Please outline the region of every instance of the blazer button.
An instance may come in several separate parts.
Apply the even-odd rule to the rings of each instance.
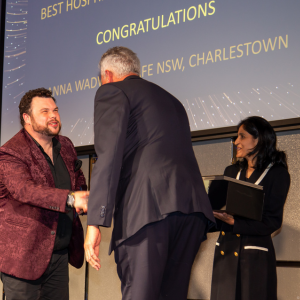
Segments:
[[[240,234],[236,234],[237,237],[240,237]]]
[[[238,254],[237,251],[236,253],[235,251],[234,254],[237,258]]]
[[[221,234],[224,236],[225,234],[225,232],[223,230]]]
[[[224,251],[219,252],[222,254],[220,255],[224,255]]]
[[[51,231],[51,235],[55,235],[55,231]]]

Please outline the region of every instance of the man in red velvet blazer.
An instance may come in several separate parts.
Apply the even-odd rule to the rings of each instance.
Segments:
[[[82,267],[84,257],[83,242],[83,229],[79,218],[76,212],[87,211],[87,202],[88,192],[79,190],[86,187],[85,179],[80,169],[81,163],[78,159],[72,142],[66,137],[58,135],[61,127],[60,118],[55,101],[50,91],[42,88],[27,92],[23,97],[19,105],[21,124],[25,127],[0,148],[0,267],[1,275],[7,300],[14,299],[69,299],[68,282],[68,262],[76,268]]]

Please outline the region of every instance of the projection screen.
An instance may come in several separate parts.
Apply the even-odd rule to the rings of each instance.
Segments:
[[[226,127],[235,125],[242,119],[251,115],[258,115],[270,120],[282,120],[300,117],[300,41],[299,0],[221,0],[210,1],[182,0],[126,0],[88,0],[40,1],[36,0],[7,2],[2,107],[1,145],[20,130],[18,106],[20,100],[26,91],[40,87],[50,88],[57,100],[62,122],[62,134],[68,136],[76,146],[92,145],[94,140],[93,129],[93,102],[95,93],[100,84],[98,63],[102,54],[108,49],[115,46],[123,46],[128,47],[138,54],[141,62],[141,76],[145,79],[156,83],[177,97],[185,107],[189,118],[191,131]]]

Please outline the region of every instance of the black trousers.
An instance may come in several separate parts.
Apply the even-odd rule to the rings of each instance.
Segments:
[[[53,253],[49,264],[44,274],[38,280],[27,280],[19,278],[3,273],[1,273],[1,279],[3,284],[6,300],[69,300],[69,288],[68,284],[69,282],[68,259],[68,250],[64,249]]]
[[[187,215],[177,212],[169,215],[164,220],[146,225],[130,238],[126,240],[115,249],[115,260],[117,264],[117,271],[121,282],[122,300],[186,300],[188,289],[191,270],[195,257],[202,241],[206,239],[206,233],[208,229],[206,217],[201,213],[195,213]]]

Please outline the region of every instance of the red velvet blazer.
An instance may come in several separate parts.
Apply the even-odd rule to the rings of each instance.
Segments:
[[[56,189],[49,165],[38,147],[26,131],[23,129],[0,148],[0,271],[22,279],[33,280],[38,279],[45,271],[49,263],[53,250],[57,227],[59,212],[65,212],[68,190]],[[86,186],[85,179],[81,170],[75,172],[74,169],[77,156],[72,142],[67,137],[59,136],[57,138],[61,144],[61,156],[65,163],[70,175],[72,190],[79,190],[81,186]],[[82,266],[84,257],[83,242],[83,231],[81,223],[78,217],[74,217],[72,237],[69,247],[69,262],[78,269]]]

